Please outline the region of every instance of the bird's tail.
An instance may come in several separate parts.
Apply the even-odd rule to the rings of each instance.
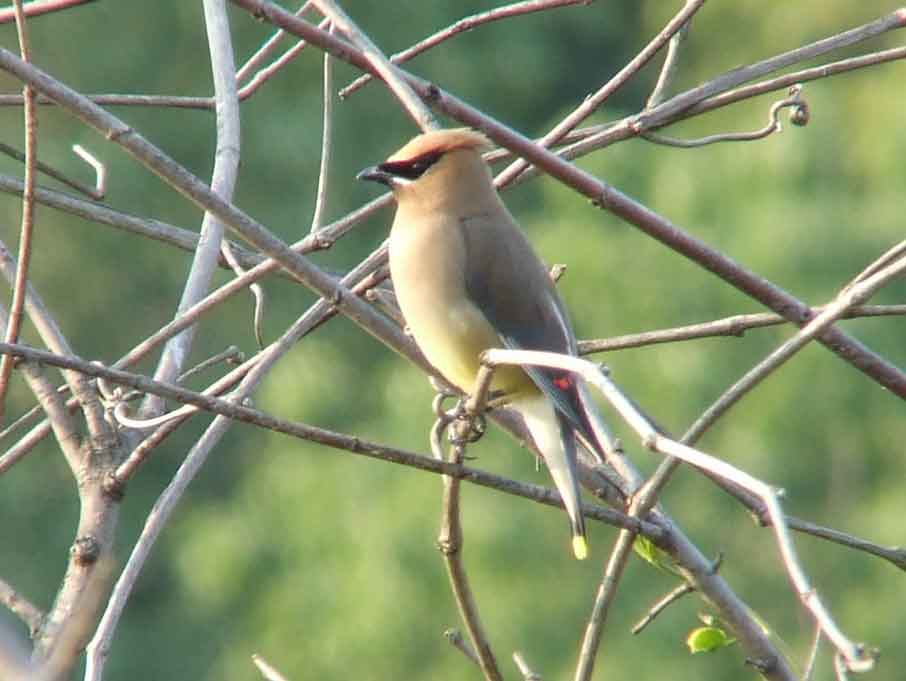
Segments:
[[[544,459],[553,480],[563,500],[570,522],[572,533],[572,549],[577,559],[584,559],[587,555],[586,529],[582,515],[576,461],[576,440],[574,428],[567,418],[556,412],[550,401],[542,393],[519,398],[510,405],[521,414],[529,431]]]

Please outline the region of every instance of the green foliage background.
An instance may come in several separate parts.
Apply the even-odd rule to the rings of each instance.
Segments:
[[[248,657],[258,651],[292,679],[475,679],[477,671],[440,637],[445,627],[460,625],[436,548],[441,483],[438,478],[236,425],[196,480],[145,568],[115,639],[108,679],[258,679]],[[797,296],[817,305],[903,235],[906,143],[903,67],[896,63],[806,85],[813,122],[763,141],[678,151],[636,141],[615,145],[580,162],[593,172]],[[749,396],[707,436],[701,446],[786,489],[788,511],[888,545],[904,542],[902,461],[906,430],[901,403],[821,347],[811,347]],[[466,33],[414,61],[409,67],[527,134],[539,135],[620,68],[681,4],[620,0],[515,19]],[[569,265],[561,286],[582,338],[616,335],[760,310],[741,294],[554,182],[540,178],[505,195],[546,260]],[[615,532],[593,527],[591,560],[572,561],[561,513],[469,486],[463,494],[467,561],[489,633],[509,679],[517,677],[508,654],[521,649],[547,680],[569,677],[596,584]],[[177,301],[190,258],[165,246],[40,207],[33,280],[81,356],[111,361],[168,320]],[[210,74],[200,2],[161,0],[156,3],[101,2],[30,22],[35,62],[80,91],[209,95]],[[425,452],[432,394],[422,374],[340,318],[301,343],[262,387],[255,404],[275,414]],[[243,167],[235,202],[286,240],[297,240],[309,229],[319,161],[322,59],[312,48],[243,105]],[[812,624],[788,588],[770,533],[756,528],[732,501],[701,477],[683,470],[667,491],[665,504],[706,552],[724,552],[723,574],[774,630],[796,662],[805,660]],[[883,0],[768,3],[709,3],[696,20],[682,63],[679,87],[690,87],[724,71],[874,19],[895,6]],[[71,476],[55,448],[47,444],[0,479],[0,574],[44,608],[50,606],[73,536],[78,509]],[[732,339],[715,339],[615,353],[604,358],[620,383],[666,426],[679,433],[725,388],[792,332],[776,327]],[[738,679],[754,676],[735,649],[690,658],[682,643],[704,605],[693,597],[672,608],[638,638],[627,630],[673,582],[633,559],[610,618],[596,678]],[[805,567],[848,633],[883,648],[881,666],[870,678],[895,679],[906,664],[903,575],[881,560],[799,536]],[[53,107],[40,110],[41,158],[77,176],[88,174],[68,149],[78,142],[97,152],[109,168],[109,204],[196,230],[202,215],[115,147]],[[412,124],[381,86],[372,85],[338,106],[330,217],[339,217],[375,194],[351,180],[358,169],[381,159],[415,132]],[[491,2],[380,3],[348,0],[346,8],[385,50],[395,51]],[[117,113],[202,178],[210,176],[214,136],[210,112],[122,108]],[[207,419],[200,419],[158,451],[129,486],[118,536],[124,558],[153,502]],[[204,321],[195,349],[198,360],[235,343],[253,352],[249,301],[241,296]],[[669,134],[689,136],[760,127],[774,95],[677,125]],[[547,485],[524,450],[496,432],[472,449],[481,467]],[[892,318],[844,322],[845,329],[899,365],[906,363],[903,321]],[[329,268],[346,269],[386,238],[388,211],[315,259]],[[298,286],[270,279],[266,334],[274,339],[314,298]],[[657,74],[650,66],[594,118],[604,122],[640,108]],[[239,62],[271,32],[241,11],[230,10]],[[20,202],[5,195],[0,198],[0,232],[8,246],[17,243]],[[21,112],[0,109],[2,141],[21,145]],[[639,467],[650,471],[658,462],[617,425]],[[874,302],[903,302],[900,282],[879,293]],[[2,46],[16,50],[14,27],[0,27]],[[12,413],[31,405],[17,381]],[[898,44],[893,34],[869,42],[865,51]],[[355,72],[338,64],[337,83],[345,83]],[[5,159],[0,171],[19,176],[22,168]],[[816,679],[833,673],[825,653]],[[12,78],[0,76],[2,91],[19,90]]]

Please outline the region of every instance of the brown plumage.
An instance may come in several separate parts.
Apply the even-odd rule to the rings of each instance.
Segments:
[[[390,269],[399,304],[411,332],[428,360],[450,381],[465,391],[473,389],[482,350],[503,347],[576,354],[576,341],[564,307],[543,264],[497,194],[481,152],[489,144],[481,133],[461,129],[430,132],[416,137],[381,164],[363,171],[359,177],[384,183],[392,189],[398,204],[390,240]],[[577,435],[596,455],[603,456],[606,433],[595,414],[582,383],[569,373],[543,369],[510,367],[496,370],[492,390],[504,392],[509,405],[521,414],[545,460],[569,514],[573,532],[573,547],[578,558],[585,555],[585,529],[581,513],[575,465]]]

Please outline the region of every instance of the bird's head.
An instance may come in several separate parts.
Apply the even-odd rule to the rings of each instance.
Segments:
[[[481,152],[490,146],[489,140],[481,133],[465,128],[427,132],[417,136],[382,163],[365,169],[357,175],[357,179],[379,182],[387,186],[392,190],[398,201],[459,193],[477,189],[476,185],[490,187],[490,177],[488,169],[481,157]]]

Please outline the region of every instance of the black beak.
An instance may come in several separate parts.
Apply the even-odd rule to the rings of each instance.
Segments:
[[[378,166],[372,166],[363,170],[356,175],[357,180],[375,181],[390,187],[392,175],[389,173],[383,170]]]

